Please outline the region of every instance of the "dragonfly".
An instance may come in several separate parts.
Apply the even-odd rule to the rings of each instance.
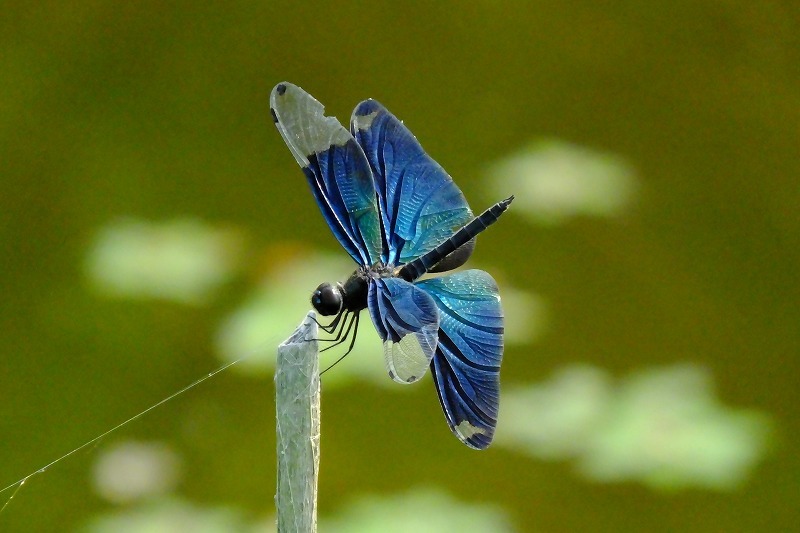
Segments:
[[[324,106],[301,88],[286,82],[276,85],[270,96],[271,115],[281,136],[304,173],[320,211],[337,240],[359,266],[344,282],[322,283],[312,294],[311,303],[320,315],[334,317],[325,330],[340,342],[346,340],[355,324],[349,351],[353,348],[360,312],[366,309],[383,344],[384,362],[390,378],[401,384],[417,383],[430,368],[443,412],[452,433],[469,448],[484,449],[489,446],[495,433],[499,403],[499,376],[504,344],[504,317],[497,284],[486,271],[472,269],[421,279],[424,275],[450,271],[464,264],[474,250],[476,236],[499,219],[513,200],[512,196],[493,205],[475,218],[463,194],[445,170],[425,152],[410,130],[375,99],[362,101],[352,113],[349,131],[334,117],[324,115]]]

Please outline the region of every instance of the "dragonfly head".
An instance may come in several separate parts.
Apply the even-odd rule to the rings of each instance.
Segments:
[[[326,316],[336,315],[342,310],[343,304],[342,294],[339,286],[327,282],[319,285],[313,293],[311,297],[311,302],[313,306],[321,315]]]

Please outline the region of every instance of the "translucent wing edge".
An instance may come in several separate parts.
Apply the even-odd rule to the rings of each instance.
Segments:
[[[270,98],[270,104],[274,120],[278,129],[296,160],[301,167],[309,166],[308,156],[325,151],[332,145],[344,146],[348,140],[353,138],[335,117],[328,117],[324,115],[324,105],[300,87],[287,82],[282,82],[273,89]]]

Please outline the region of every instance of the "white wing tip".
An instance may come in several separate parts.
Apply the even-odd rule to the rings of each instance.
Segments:
[[[486,434],[486,430],[475,426],[465,420],[464,420],[452,429],[465,441],[476,435],[482,435]]]

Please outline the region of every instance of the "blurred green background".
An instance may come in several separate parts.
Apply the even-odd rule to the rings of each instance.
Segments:
[[[509,317],[498,440],[486,453],[470,451],[449,434],[430,381],[404,388],[389,381],[370,325],[364,322],[357,350],[324,378],[319,510],[322,531],[785,531],[798,524],[800,397],[798,354],[800,54],[800,9],[790,2],[534,2],[309,4],[308,3],[5,2],[0,22],[0,240],[2,252],[0,323],[0,486],[5,487],[233,358],[252,357],[28,481],[0,515],[2,531],[270,531],[275,481],[273,349],[304,318],[310,292],[320,282],[344,279],[353,268],[322,220],[300,172],[269,118],[268,95],[274,84],[287,79],[307,90],[343,121],[362,98],[375,97],[406,122],[430,154],[450,172],[477,212],[513,192],[518,199],[503,220],[482,236],[470,265],[488,270],[497,278]]]

